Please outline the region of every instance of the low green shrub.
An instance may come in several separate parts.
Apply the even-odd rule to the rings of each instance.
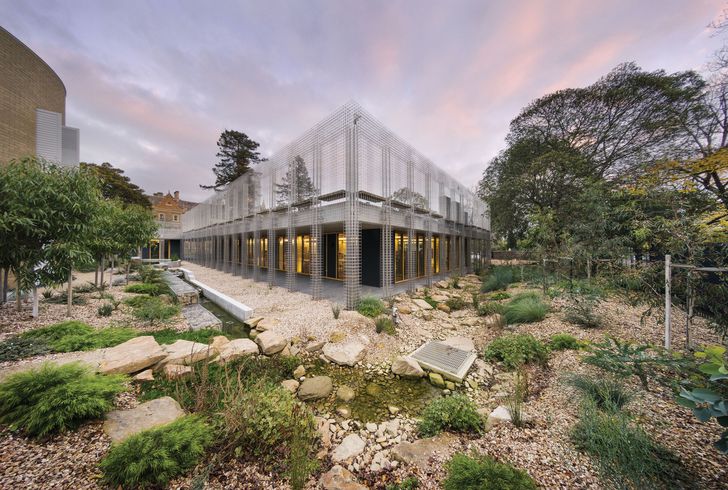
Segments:
[[[363,297],[356,306],[356,310],[361,314],[368,317],[373,318],[383,314],[385,311],[385,306],[381,299],[374,297]]]
[[[548,306],[534,293],[523,293],[513,298],[506,306],[504,313],[505,318],[508,324],[529,323],[540,321],[544,319],[548,311]]]
[[[388,484],[385,488],[385,490],[415,490],[421,487],[417,477],[411,476],[397,483]]]
[[[127,298],[123,300],[123,303],[134,308],[138,308],[143,306],[150,302],[151,302],[158,298],[153,298],[149,296],[143,295],[139,295],[141,296],[136,296]]]
[[[21,334],[22,337],[28,339],[42,340],[53,347],[55,343],[66,337],[81,335],[87,335],[93,332],[94,328],[85,323],[74,320],[70,320],[39,328],[28,331]]]
[[[107,327],[86,333],[74,334],[68,335],[56,341],[52,344],[53,348],[56,352],[66,352],[85,351],[98,349],[112,347],[127,341],[139,335],[135,329],[127,327]]]
[[[172,478],[181,475],[195,467],[203,456],[206,448],[213,443],[214,434],[211,427],[199,416],[185,416],[169,424],[141,432],[130,437],[119,444],[113,445],[107,456],[100,463],[105,482],[114,487],[133,488],[146,488],[152,486],[165,486]]]
[[[632,398],[632,394],[618,381],[607,377],[594,377],[582,375],[571,375],[566,378],[566,383],[575,388],[588,400],[592,402],[598,409],[616,412],[629,402]]]
[[[479,316],[487,316],[495,314],[503,314],[505,311],[505,307],[506,306],[494,301],[486,301],[488,302],[480,303],[477,311]]]
[[[677,483],[679,473],[679,463],[671,453],[655,442],[640,428],[630,422],[627,416],[619,412],[602,412],[592,403],[583,403],[581,416],[571,433],[571,438],[576,447],[592,457],[604,478],[614,483],[617,488],[681,488]]]
[[[112,304],[106,303],[104,305],[100,306],[97,310],[97,312],[98,316],[105,317],[111,316],[114,310],[114,306]]]
[[[511,334],[495,338],[486,348],[484,352],[484,358],[487,360],[494,360],[502,362],[507,369],[515,369],[523,364],[530,363],[544,364],[548,361],[549,350],[546,345],[529,334]]]
[[[578,340],[573,336],[569,334],[565,333],[559,333],[552,335],[549,342],[549,346],[551,350],[577,350],[580,348],[580,344]]]
[[[448,299],[445,303],[449,307],[451,311],[455,311],[459,310],[464,309],[467,305],[466,301],[459,296],[455,296]]]
[[[130,293],[140,294],[144,294],[152,296],[157,296],[165,292],[160,286],[159,284],[149,283],[142,283],[140,284],[133,284],[125,287],[124,291]]]
[[[486,455],[476,455],[472,457],[462,454],[455,454],[447,465],[448,474],[443,483],[444,490],[536,490],[536,484],[525,472],[507,464],[500,463]]]
[[[509,285],[515,281],[512,268],[505,266],[495,266],[485,279],[483,281],[481,285],[481,292],[488,292],[507,289]]]
[[[596,308],[598,301],[594,298],[588,296],[572,295],[565,308],[565,319],[569,322],[587,328],[599,328],[603,326],[603,320],[596,312]]]
[[[391,336],[396,335],[396,329],[392,319],[387,316],[383,315],[375,318],[375,326],[377,334],[383,332]]]
[[[477,406],[466,396],[457,394],[452,396],[440,398],[433,401],[425,408],[422,419],[418,427],[419,434],[423,437],[433,436],[443,431],[448,431],[466,433],[470,432],[479,433],[483,432],[484,421],[477,412]]]
[[[44,355],[52,352],[52,349],[45,340],[39,339],[27,338],[20,336],[13,336],[0,343],[0,362],[10,361],[14,361],[25,358],[40,355]]]
[[[494,292],[489,295],[489,298],[494,301],[500,301],[505,299],[509,299],[512,297],[509,293],[501,291],[497,291],[499,292]]]
[[[163,283],[162,270],[146,265],[144,265],[138,268],[137,273],[141,280],[145,283],[155,284],[156,283]]]
[[[92,373],[87,367],[75,362],[59,366],[47,363],[38,368],[13,374],[0,384],[0,422],[9,425],[12,430],[23,429],[29,436],[42,437],[58,432],[77,427],[84,421],[100,417],[113,408],[113,397],[125,389],[123,376],[108,376]]]
[[[152,335],[159,344],[171,344],[180,339],[195,342],[209,344],[213,337],[223,335],[223,332],[213,329],[188,330],[180,331],[167,328],[144,333],[147,335]]]
[[[97,287],[93,284],[89,283],[85,283],[77,286],[72,287],[74,293],[89,293],[93,292],[97,290]]]
[[[480,293],[476,291],[477,292],[472,292],[472,305],[475,311],[477,312],[480,304]]]
[[[157,322],[168,320],[180,312],[180,308],[176,305],[170,304],[166,304],[156,297],[150,297],[150,301],[146,302],[140,306],[133,309],[133,315],[138,319],[146,321],[151,325]]]
[[[44,300],[48,303],[53,304],[68,304],[68,298],[67,291],[65,290],[58,295],[54,295]],[[72,300],[72,305],[84,305],[88,302],[85,297],[73,293]]]

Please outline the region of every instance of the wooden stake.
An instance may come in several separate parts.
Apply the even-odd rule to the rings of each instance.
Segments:
[[[671,346],[671,255],[666,253],[665,258],[665,311],[664,330],[665,328],[664,337],[664,345],[665,349],[670,350]]]

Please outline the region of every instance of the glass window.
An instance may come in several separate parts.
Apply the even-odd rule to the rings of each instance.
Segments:
[[[165,215],[163,213],[159,213],[159,221],[165,221]]]
[[[311,239],[309,234],[305,234],[303,235],[298,235],[296,239],[296,245],[297,259],[296,272],[304,274],[310,274],[311,250]]]
[[[176,214],[173,215],[173,220],[174,222],[178,222],[179,220],[179,216]]]
[[[268,268],[268,237],[260,237],[260,245],[259,266],[262,268]]]
[[[336,275],[337,279],[345,279],[345,269],[346,247],[346,239],[344,233],[338,233],[337,238],[337,271]]]
[[[433,236],[431,245],[432,251],[431,266],[432,270],[432,274],[438,274],[440,271],[440,261],[439,257],[440,249],[440,240],[439,236]]]
[[[249,267],[252,267],[254,262],[254,241],[253,237],[248,237],[247,240],[247,264],[245,264]]]
[[[285,245],[286,241],[285,237],[279,236],[281,237],[277,237],[277,269],[282,271],[286,271],[285,250]]]

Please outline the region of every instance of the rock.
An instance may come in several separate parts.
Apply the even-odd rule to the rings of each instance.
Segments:
[[[264,332],[272,329],[276,327],[279,323],[277,319],[273,318],[263,318],[256,324],[255,329],[260,332]]]
[[[103,430],[111,438],[112,442],[117,443],[139,432],[172,422],[185,414],[177,401],[170,397],[167,396],[143,403],[133,409],[127,410],[116,410],[109,412],[103,425]]]
[[[221,335],[213,337],[209,345],[214,350],[218,353],[218,354],[222,352],[223,347],[231,341],[226,337]]]
[[[298,390],[298,396],[302,401],[313,400],[324,398],[330,395],[333,389],[333,384],[331,378],[327,376],[316,376],[314,377],[306,378],[301,384]]]
[[[344,438],[340,444],[333,451],[331,455],[332,462],[341,462],[351,460],[363,452],[366,445],[365,441],[357,434],[350,434]]]
[[[389,407],[388,405],[388,410],[391,415],[397,415],[401,409],[398,407],[390,405]]]
[[[449,284],[447,281],[443,280],[442,280],[438,282],[437,281],[436,286],[442,289],[447,289],[449,288]]]
[[[341,385],[337,390],[337,398],[345,402],[351,401],[356,395],[354,390],[350,387],[345,385]]]
[[[314,341],[316,342],[309,343],[306,347],[306,351],[309,352],[316,352],[322,349],[323,347],[326,343],[326,341]]]
[[[351,472],[339,465],[335,465],[326,473],[322,476],[320,481],[321,487],[325,490],[367,490],[367,486],[358,483],[356,477]]]
[[[163,373],[165,377],[170,380],[178,379],[191,374],[192,372],[192,367],[190,366],[175,364],[168,364],[163,367]]]
[[[413,299],[413,303],[418,307],[424,310],[432,310],[433,308],[430,304],[423,299],[418,298],[414,298],[416,299]]]
[[[263,317],[255,317],[249,319],[244,322],[245,325],[252,329],[255,329],[258,323],[262,320],[263,320]]]
[[[494,425],[505,423],[512,423],[512,417],[510,412],[508,408],[502,405],[499,405],[488,415],[485,428],[487,430],[491,429]],[[521,418],[523,422],[527,422],[531,419],[524,413],[521,413]]]
[[[442,376],[438,373],[430,372],[429,375],[429,380],[432,385],[439,388],[445,388],[445,382]]]
[[[203,343],[194,342],[187,340],[180,339],[169,345],[163,345],[162,347],[167,353],[167,357],[160,362],[158,366],[162,367],[168,364],[189,365],[199,361],[213,357],[218,353],[208,345]]]
[[[287,340],[281,335],[271,330],[266,331],[261,333],[256,337],[255,341],[260,347],[263,354],[270,355],[280,352],[287,346]]]
[[[365,390],[367,394],[373,397],[378,397],[380,394],[381,396],[382,388],[379,384],[375,383],[370,383],[366,385]]]
[[[256,330],[251,330],[248,335],[251,340],[255,340],[259,334],[260,333]]]
[[[450,313],[450,308],[447,304],[443,303],[438,303],[437,305],[437,309],[446,313]]]
[[[289,357],[292,355],[291,352],[289,345],[286,345],[283,350],[282,349],[279,353],[280,356]]]
[[[449,346],[462,350],[471,352],[475,352],[475,346],[473,340],[465,337],[459,336],[453,336],[445,339],[442,343]]]
[[[138,381],[146,382],[147,381],[154,381],[153,371],[152,369],[148,369],[139,373],[133,377],[133,380]]]
[[[432,296],[431,294],[431,299],[439,303],[444,302],[446,302],[448,300],[448,296],[445,294],[433,294]]]
[[[235,339],[229,342],[223,347],[219,357],[220,362],[229,362],[247,356],[259,354],[259,349],[257,344],[253,340],[242,338],[244,339]]]
[[[479,319],[475,317],[472,317],[464,319],[460,322],[462,326],[467,326],[471,327],[475,326],[479,324]]]
[[[339,331],[335,331],[330,334],[329,339],[330,342],[335,343],[341,342],[346,338],[346,334],[343,332]]]
[[[366,423],[365,428],[371,433],[373,433],[377,431],[377,425],[376,423],[368,422],[370,423]]]
[[[349,407],[345,406],[341,406],[337,407],[336,411],[338,415],[342,417],[343,418],[347,418],[347,419],[351,417],[351,412]]]
[[[317,432],[318,432],[322,442],[322,445],[327,448],[331,446],[331,438],[330,423],[326,418],[316,416],[315,419],[317,426]]]
[[[105,350],[98,369],[102,374],[128,374],[140,371],[155,364],[165,358],[167,354],[160,346],[152,336],[139,336],[109,349]]]
[[[445,381],[445,385],[447,389],[453,391],[455,388],[455,383],[451,381]]]
[[[398,356],[392,364],[391,369],[392,373],[400,376],[417,378],[425,376],[425,372],[415,360],[408,356]]]
[[[428,469],[431,465],[430,458],[437,453],[442,453],[451,452],[449,447],[457,438],[453,434],[444,433],[432,438],[417,440],[413,442],[403,442],[396,445],[391,448],[390,455],[392,458],[403,463],[416,466],[422,470]]]
[[[323,348],[323,353],[326,359],[339,365],[353,366],[364,358],[365,354],[365,349],[364,345],[356,341],[352,341],[344,344],[327,343]]]
[[[300,384],[297,380],[293,379],[289,380],[287,380],[281,381],[281,385],[288,391],[293,394],[296,394]]]
[[[485,317],[485,326],[493,328],[505,328],[507,325],[507,323],[504,316],[499,314],[493,314]]]
[[[400,314],[409,315],[412,313],[412,309],[409,305],[401,304],[397,306],[398,311]]]
[[[302,365],[300,365],[294,370],[293,374],[294,378],[299,378],[306,375],[306,368]]]

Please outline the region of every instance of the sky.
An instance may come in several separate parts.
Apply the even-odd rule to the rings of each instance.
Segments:
[[[274,153],[349,100],[355,100],[397,134],[466,186],[475,186],[488,162],[503,148],[510,121],[531,101],[554,90],[591,84],[620,63],[632,61],[647,70],[701,70],[723,41],[708,27],[728,6],[725,0],[640,0],[380,1],[368,0],[294,1],[88,1],[0,0],[0,24],[41,56],[59,75],[67,88],[66,125],[80,128],[82,162],[111,162],[149,193],[179,190],[183,199],[198,201],[210,195],[198,185],[213,183],[217,139],[224,129],[241,130],[260,143],[263,156]]]

